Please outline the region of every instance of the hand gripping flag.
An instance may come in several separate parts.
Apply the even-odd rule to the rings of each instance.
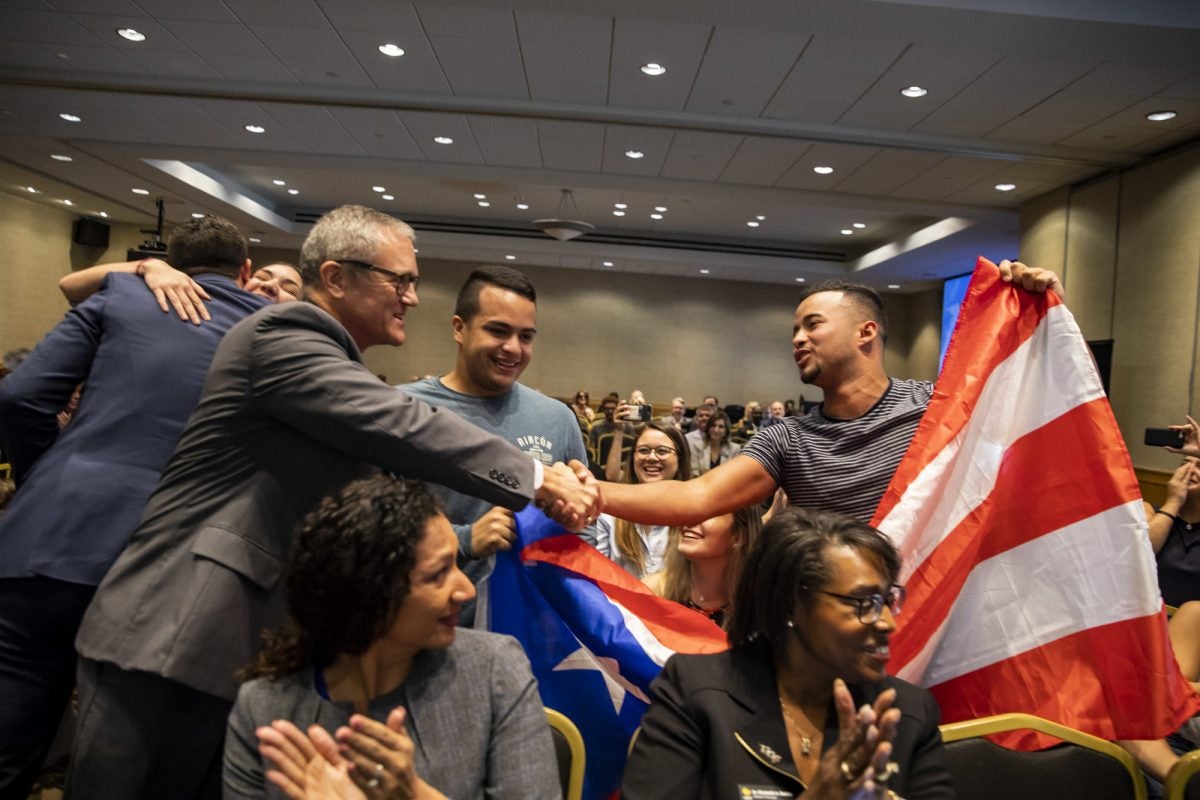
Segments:
[[[638,581],[577,536],[568,533],[531,506],[516,515],[517,540],[511,551],[498,553],[490,580],[488,610],[491,631],[512,635],[521,642],[530,660],[544,704],[565,714],[579,728],[586,747],[584,798],[608,798],[618,788],[630,739],[649,703],[649,685],[673,652],[702,653],[723,651],[727,646],[724,632],[701,614],[654,596]]]
[[[1169,644],[1138,482],[1086,345],[1070,313],[1055,295],[1025,292],[1002,282],[994,264],[979,259],[931,403],[872,521],[893,540],[902,551],[908,600],[891,645],[889,672],[932,689],[948,722],[1007,712],[1031,713],[1107,739],[1161,738],[1200,709],[1200,701],[1181,676]],[[1030,749],[1046,742],[1019,734],[1004,743]]]

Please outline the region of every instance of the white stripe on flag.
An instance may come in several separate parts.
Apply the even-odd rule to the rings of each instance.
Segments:
[[[646,626],[641,618],[631,612],[621,604],[606,596],[607,600],[620,612],[625,622],[626,628],[646,653],[648,657],[658,665],[662,667],[675,652],[660,642]]]
[[[991,493],[1004,452],[1018,439],[1077,406],[1103,396],[1103,390],[1072,316],[1063,304],[1051,307],[1033,335],[992,371],[963,430],[924,468],[879,527],[900,547],[906,563],[900,581],[904,582],[958,524]]]
[[[900,678],[931,687],[1085,629],[1157,613],[1161,602],[1155,578],[1155,561],[1145,532],[1140,499],[1113,508],[1013,548],[978,564],[968,577],[949,616],[918,655],[897,673]]]

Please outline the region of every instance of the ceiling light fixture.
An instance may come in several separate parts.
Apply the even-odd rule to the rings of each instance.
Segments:
[[[116,30],[116,33],[123,38],[132,42],[143,42],[147,38],[145,34],[132,28],[121,28]]]
[[[628,158],[633,159],[640,159],[644,157],[644,152],[632,149],[625,151],[625,154]]]
[[[840,232],[843,235],[851,235],[855,232],[851,229],[847,228],[848,229],[841,229]]]
[[[372,191],[377,193],[381,193],[386,191],[386,187],[378,185],[372,187]]]
[[[515,260],[516,260],[516,256],[511,254],[505,254],[505,259],[510,261]]]
[[[107,212],[105,211],[100,211],[99,214],[102,218],[108,218],[109,216]]]
[[[795,282],[802,283],[804,283],[806,279],[802,277],[797,277],[796,279],[795,277]]]
[[[659,213],[653,213],[651,214],[650,215],[651,219],[660,220],[664,218],[663,214]]]
[[[287,188],[287,193],[294,196],[299,194],[299,190],[294,188],[289,188],[288,190]]]
[[[394,196],[390,194],[381,194],[381,198],[389,201],[394,200]]]
[[[899,90],[903,96],[910,98],[918,98],[927,95],[928,91],[922,87],[914,85]]]
[[[255,237],[249,237],[248,240],[251,243],[261,243],[261,238]]]
[[[760,226],[760,222],[755,220],[747,221],[746,225],[750,227],[754,227],[755,228]]]
[[[626,215],[626,212],[622,210],[617,209],[612,212],[613,215],[618,217],[622,217]]]
[[[614,266],[614,262],[605,260],[607,261],[602,261],[602,266],[607,267],[612,267]]]
[[[516,208],[522,210],[528,210],[530,206],[527,203],[521,202],[516,203]]]
[[[902,285],[896,284],[888,284],[887,288],[890,289],[900,289]]]
[[[595,230],[595,226],[581,220],[566,217],[568,204],[575,217],[579,217],[579,211],[570,189],[562,189],[560,202],[555,217],[534,220],[532,224],[546,234],[561,241],[568,241],[591,232]]]
[[[486,207],[490,207],[490,202],[489,202],[485,200],[478,201],[478,206],[486,208]]]
[[[1150,121],[1165,121],[1173,119],[1177,116],[1177,112],[1173,110],[1162,110],[1146,114],[1145,118]]]
[[[404,49],[393,43],[386,43],[378,46],[379,52],[390,57],[399,57],[404,55],[405,53]]]
[[[655,206],[654,209],[656,212],[665,213],[669,209],[665,206]]]
[[[643,73],[650,76],[659,76],[663,74],[667,71],[665,67],[657,63],[652,62],[645,64],[640,68]]]
[[[262,126],[254,124],[247,124],[243,126],[245,130],[251,133],[258,134],[264,133],[266,129]]]
[[[621,210],[627,209],[627,204],[623,203],[614,203],[614,207],[618,209],[623,209]]]
[[[860,222],[852,223],[852,227],[856,229],[865,229],[866,225]]]
[[[437,136],[432,140],[436,143],[442,145],[448,145],[453,144],[454,140],[450,137],[446,136]]]
[[[835,170],[829,166],[817,166],[812,169],[815,173],[823,175],[831,174]]]
[[[286,181],[281,179],[273,179],[272,183],[277,186],[286,186]]]
[[[64,199],[63,198],[62,203],[67,206],[74,206],[73,202],[69,199]]]
[[[700,269],[699,271],[700,273],[705,275],[710,274],[710,270],[708,269]]]
[[[765,215],[756,215],[756,219],[759,221],[765,221],[766,218]]]
[[[1014,190],[1016,188],[1016,184],[1010,183],[999,183],[994,186],[996,191],[1006,192]]]
[[[59,117],[65,121],[76,123],[81,122],[81,117],[77,115],[69,113],[60,113]]]
[[[150,194],[149,190],[141,188],[131,188],[132,193],[139,195],[148,195]]]
[[[51,154],[51,159],[62,162],[70,162],[74,160],[71,156],[60,154]]]
[[[475,199],[480,200],[486,199],[486,194],[480,193],[475,193],[473,196]]]
[[[191,214],[192,218],[199,219],[204,218],[205,214],[200,212],[194,212]]]
[[[32,186],[26,186],[25,189],[28,193],[35,193],[33,194],[39,193],[39,190]]]

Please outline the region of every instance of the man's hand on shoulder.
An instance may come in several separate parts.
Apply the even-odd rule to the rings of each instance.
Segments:
[[[1057,274],[1051,271],[1029,266],[1019,261],[1010,261],[1006,259],[997,264],[1001,279],[1007,283],[1012,283],[1030,291],[1039,293],[1048,291],[1052,292],[1065,302],[1065,291]]]
[[[545,470],[542,487],[535,494],[535,504],[562,526],[576,533],[594,521],[602,509],[602,502],[598,483],[584,464],[574,460],[568,465],[560,462]]]

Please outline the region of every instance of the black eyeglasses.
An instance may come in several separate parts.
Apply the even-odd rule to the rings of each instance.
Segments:
[[[337,263],[347,264],[385,276],[387,280],[399,295],[404,295],[411,285],[415,290],[418,286],[420,281],[419,276],[409,273],[397,273],[364,261],[351,259],[336,259]]]
[[[893,615],[900,615],[906,595],[906,589],[900,585],[893,585],[883,594],[875,593],[863,596],[853,596],[839,594],[817,589],[818,593],[824,594],[837,598],[855,606],[858,618],[861,623],[867,625],[873,624],[880,619],[884,605],[890,609]]]

